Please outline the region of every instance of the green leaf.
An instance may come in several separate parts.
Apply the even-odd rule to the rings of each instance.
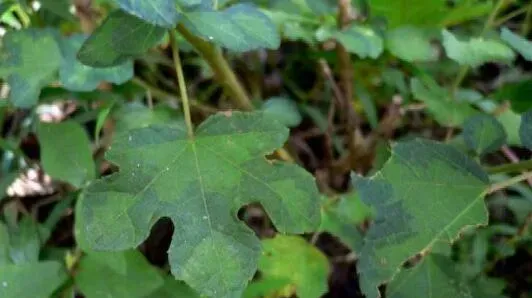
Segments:
[[[81,259],[75,280],[76,285],[87,298],[110,297],[144,297],[157,291],[164,283],[163,279],[155,267],[151,266],[140,252],[135,250],[130,250],[123,252],[89,252],[86,256]]]
[[[298,297],[303,298],[317,298],[322,296],[328,289],[327,282],[329,271],[330,271],[328,259],[316,248],[300,237],[294,236],[287,236],[277,235],[275,238],[263,240],[262,242],[264,250],[259,262],[260,278],[257,282],[251,284],[244,295],[247,298],[260,297],[263,295],[254,295],[258,292],[253,288],[259,287],[266,282],[268,285],[276,284],[282,288],[270,288],[269,290],[273,292],[286,287],[294,287]],[[285,284],[278,281],[285,281]],[[277,282],[271,283],[272,280]]]
[[[42,5],[41,9],[48,11],[60,17],[70,21],[75,21],[75,15],[70,12],[70,8],[72,4],[72,0],[41,0],[40,2]]]
[[[389,27],[394,28],[403,25],[411,25],[427,27],[440,27],[452,25],[474,19],[483,15],[488,14],[491,10],[492,4],[474,0],[470,1],[459,1],[453,2],[453,9],[446,0],[396,0],[392,1],[386,0],[370,0],[368,1],[372,13],[377,16],[385,17],[388,21]]]
[[[273,97],[264,102],[262,109],[266,115],[268,114],[288,127],[295,127],[299,125],[302,121],[302,117],[295,102],[287,98],[281,97]]]
[[[333,38],[337,40],[345,47],[348,52],[356,54],[361,58],[371,58],[376,59],[382,54],[384,45],[382,37],[377,34],[371,27],[356,25],[351,25],[351,26],[341,31],[336,29],[328,28],[322,28],[320,32],[317,33],[319,41],[325,41],[326,39]]]
[[[467,41],[461,41],[455,37],[452,33],[443,29],[442,34],[444,47],[448,57],[462,65],[473,67],[477,67],[488,62],[496,62],[511,63],[515,58],[515,54],[512,49],[499,41],[482,38],[472,38]]]
[[[211,117],[199,126],[193,139],[188,139],[185,130],[169,126],[153,126],[136,129],[117,136],[106,157],[121,168],[118,173],[90,185],[77,205],[76,232],[78,241],[92,249],[103,250],[119,250],[138,246],[148,235],[151,227],[160,217],[169,217],[174,223],[174,237],[168,253],[172,272],[177,279],[183,280],[202,295],[217,297],[238,297],[254,273],[260,252],[260,243],[249,229],[237,219],[236,214],[239,208],[252,202],[258,202],[263,205],[278,230],[283,233],[302,233],[315,230],[319,221],[319,209],[318,194],[313,177],[296,165],[277,162],[267,162],[264,156],[283,145],[288,136],[288,128],[261,113],[245,113],[235,112],[230,115],[219,114]]]
[[[59,262],[51,261],[45,261],[47,262],[31,263],[16,265],[4,265],[0,266],[0,297],[5,298],[49,298],[52,294],[61,284],[67,280],[67,275],[63,267]]]
[[[514,49],[522,55],[527,61],[532,61],[532,42],[527,40],[524,38],[514,33],[506,28],[501,29],[501,39],[507,43]]]
[[[438,123],[444,126],[448,126],[453,127],[462,125],[465,120],[477,113],[468,102],[463,101],[458,98],[452,99],[448,91],[441,87],[434,84],[429,85],[416,78],[411,80],[411,87],[414,97],[422,101],[427,105],[427,109]]]
[[[37,103],[41,88],[52,82],[61,62],[61,57],[60,52],[52,31],[48,29],[26,29],[19,31],[11,31],[6,34],[2,41],[2,48],[0,54],[0,78],[5,78],[11,89],[9,98],[16,107],[24,108],[28,108]]]
[[[497,121],[503,125],[507,137],[507,141],[508,145],[520,145],[521,143],[519,135],[519,129],[521,121],[521,116],[517,114],[511,110],[508,109],[498,115],[497,116]]]
[[[276,49],[280,46],[280,38],[275,25],[270,18],[253,6],[248,4],[237,4],[223,11],[199,11],[187,13],[184,21],[184,25],[195,34],[200,36],[209,41],[233,51],[242,52],[263,48]]]
[[[135,103],[129,104],[123,106],[114,113],[116,119],[115,130],[120,133],[133,129],[146,127],[157,124],[160,125],[165,124],[175,126],[179,129],[184,130],[186,127],[182,116],[176,111],[164,106],[157,106],[152,109],[150,109],[142,104]]]
[[[362,224],[365,220],[370,219],[373,215],[372,210],[361,201],[357,193],[353,193],[344,196],[340,196],[335,202],[331,202],[331,199],[327,199],[322,208],[322,218],[320,228],[319,230],[327,232],[337,237],[348,247],[355,252],[360,251],[362,244],[363,236],[358,226]]]
[[[73,91],[91,91],[96,89],[100,83],[104,81],[122,85],[133,77],[133,65],[132,61],[127,61],[121,65],[108,68],[94,68],[83,64],[78,61],[76,57],[78,51],[81,47],[87,37],[81,34],[75,34],[60,41],[60,46],[63,56],[63,60],[59,72],[61,82],[66,89]]]
[[[423,29],[411,26],[403,26],[387,32],[386,37],[386,47],[393,55],[403,60],[410,62],[425,62],[438,60],[438,52],[431,43],[430,35]]]
[[[532,150],[532,109],[522,115],[522,120],[519,131],[520,136],[523,147],[524,146]]]
[[[507,136],[504,127],[492,115],[480,114],[475,116],[474,116],[465,121],[463,129],[463,135],[466,145],[478,155],[489,153],[496,151],[506,144]]]
[[[511,106],[512,110],[518,113],[523,113],[532,108],[532,100],[530,100],[529,94],[532,94],[532,80],[523,80],[519,82],[506,84],[495,93],[494,97],[498,100],[503,101],[507,100],[511,102]]]
[[[78,188],[82,186],[86,182],[95,178],[95,167],[90,146],[90,142],[86,133],[80,125],[74,122],[67,121],[57,124],[41,123],[38,127],[37,132],[41,148],[41,162],[46,173],[52,177],[69,183]]]
[[[80,62],[86,65],[94,67],[108,67],[120,65],[146,52],[157,44],[163,37],[165,33],[165,29],[145,22],[136,17],[119,10],[111,13],[103,23],[93,33],[84,43],[78,53],[78,58]]]
[[[25,217],[20,220],[16,226],[8,226],[9,240],[9,257],[11,263],[19,265],[19,264],[34,263],[38,261],[41,242],[37,224],[29,217]]]
[[[361,251],[358,264],[361,288],[368,298],[378,297],[378,286],[393,279],[403,262],[417,253],[429,249],[438,241],[453,242],[463,228],[468,226],[486,224],[488,217],[483,197],[489,183],[488,176],[479,165],[452,147],[432,141],[418,139],[406,142],[401,142],[393,146],[391,157],[381,170],[369,179],[354,177],[356,187],[363,201],[376,209],[376,219],[367,232],[364,245]]]
[[[469,298],[476,297],[480,298],[495,297],[503,297],[500,295],[501,289],[493,291],[488,284],[489,291],[484,291],[487,289],[485,285],[480,286],[480,282],[473,283],[464,281],[460,269],[453,261],[449,255],[437,252],[434,252],[425,257],[417,264],[412,268],[402,270],[390,284],[386,287],[386,297],[395,298],[402,298],[406,297],[413,298],[424,298],[428,297],[437,298],[446,298],[450,297],[463,298]]]
[[[154,292],[145,298],[199,298],[199,296],[188,286],[184,283],[180,281],[175,280],[172,276],[165,277],[164,285]]]
[[[138,17],[148,23],[167,28],[169,29],[174,27],[180,19],[181,17],[180,9],[201,4],[203,0],[115,0],[122,9],[130,14]]]

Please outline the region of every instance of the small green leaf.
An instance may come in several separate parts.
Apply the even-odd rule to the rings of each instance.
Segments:
[[[164,284],[163,279],[157,269],[149,264],[139,251],[133,250],[122,252],[90,252],[84,257],[80,261],[75,280],[76,285],[87,298],[110,297],[135,297],[142,298],[154,292]]]
[[[378,297],[378,285],[391,281],[404,261],[418,253],[431,247],[439,241],[452,243],[464,227],[486,224],[488,217],[483,197],[489,183],[489,178],[479,165],[455,149],[450,146],[431,141],[417,139],[412,141],[398,143],[392,149],[391,157],[381,170],[369,179],[354,177],[356,187],[363,201],[376,209],[376,219],[367,232],[364,245],[360,253],[358,265],[362,290],[368,298]]]
[[[362,246],[363,240],[363,236],[358,226],[362,224],[365,220],[370,219],[373,215],[372,210],[361,201],[359,196],[355,193],[352,194],[341,196],[333,203],[331,199],[327,199],[323,205],[322,210],[322,218],[320,228],[319,230],[327,232],[337,237],[352,250],[356,252],[359,251]]]
[[[524,146],[532,150],[532,109],[522,115],[522,120],[519,131],[520,136],[523,147]]]
[[[86,182],[95,178],[95,167],[90,146],[90,142],[86,133],[80,125],[74,122],[67,121],[59,124],[53,124],[41,123],[38,127],[37,133],[41,147],[41,161],[45,172],[52,177],[69,183],[76,187],[80,187]]]
[[[230,116],[219,114],[211,117],[197,128],[194,139],[188,138],[185,130],[172,126],[158,125],[136,129],[117,135],[106,157],[121,168],[118,173],[98,181],[89,186],[77,205],[76,230],[77,241],[93,250],[119,250],[136,247],[147,237],[153,224],[161,217],[168,217],[174,222],[174,236],[169,251],[169,260],[173,275],[184,281],[201,294],[216,297],[236,297],[241,295],[247,282],[255,272],[260,250],[260,243],[253,234],[236,216],[238,209],[252,202],[261,202],[279,231],[285,233],[302,233],[315,230],[319,221],[319,209],[318,194],[313,177],[304,170],[293,164],[266,161],[264,156],[283,145],[288,136],[288,128],[259,112],[253,113],[233,112]]]
[[[477,113],[476,110],[471,107],[470,103],[463,101],[458,98],[453,100],[447,90],[434,84],[430,85],[425,84],[420,80],[414,77],[411,81],[411,87],[414,97],[426,103],[428,111],[432,114],[435,120],[441,125],[453,127],[462,125],[465,120]]]
[[[120,65],[144,53],[157,44],[163,37],[165,33],[165,29],[145,22],[136,17],[119,10],[109,14],[107,18],[84,43],[78,53],[78,58],[80,62],[86,65],[94,67],[108,67]]]
[[[336,29],[326,28],[321,29],[321,32],[318,32],[318,40],[323,41],[330,38],[336,39],[345,47],[348,52],[356,54],[361,58],[371,58],[376,59],[382,54],[384,45],[383,44],[383,40],[371,27],[356,25],[352,25],[349,27],[340,31]]]
[[[507,137],[507,141],[508,145],[520,145],[521,143],[519,133],[519,129],[521,122],[521,116],[509,109],[508,109],[498,115],[497,116],[497,121],[502,124],[506,133]]]
[[[63,56],[63,60],[59,72],[60,79],[65,88],[72,91],[91,91],[96,89],[102,81],[118,84],[123,84],[133,77],[133,65],[132,61],[127,61],[121,65],[108,68],[94,68],[83,64],[78,61],[76,56],[78,51],[81,47],[87,37],[81,34],[75,34],[67,38],[61,39],[60,46]]]
[[[473,67],[477,67],[488,62],[496,62],[511,63],[515,58],[515,54],[512,49],[499,41],[482,38],[472,38],[467,41],[461,41],[455,37],[452,33],[446,30],[442,30],[443,44],[448,57],[452,59],[461,65]]]
[[[263,253],[259,261],[260,278],[256,283],[252,283],[246,291],[243,297],[250,298],[261,297],[264,295],[255,295],[258,291],[253,288],[260,287],[265,283],[270,285],[275,284],[282,287],[276,288],[270,288],[271,293],[282,289],[286,287],[294,287],[298,297],[305,298],[317,298],[322,296],[327,290],[327,281],[330,268],[327,258],[316,248],[300,237],[277,235],[275,238],[262,241],[263,249]],[[277,282],[271,283],[272,280]]]
[[[532,42],[527,40],[524,38],[514,33],[506,28],[501,29],[501,39],[508,43],[511,47],[521,54],[527,61],[532,61]]]
[[[435,61],[438,57],[438,53],[435,47],[431,43],[430,37],[425,30],[416,27],[408,26],[403,26],[388,32],[386,36],[386,47],[393,55],[403,60],[410,62],[420,62]]]
[[[200,11],[187,13],[185,18],[184,25],[188,27],[191,31],[209,41],[234,51],[243,52],[261,48],[276,49],[280,46],[280,38],[275,25],[270,18],[253,6],[248,4],[237,4],[223,11]]]
[[[463,135],[466,145],[478,155],[489,153],[496,151],[504,145],[506,144],[507,136],[504,127],[492,115],[480,114],[475,116],[474,116],[465,121],[463,131]]]
[[[5,78],[11,89],[9,98],[16,107],[24,108],[28,108],[37,103],[41,88],[53,81],[61,62],[61,55],[52,30],[46,29],[24,29],[26,30],[8,32],[2,40],[2,48],[0,52],[0,78]]]
[[[299,125],[302,121],[302,117],[295,102],[287,98],[281,97],[273,97],[264,102],[262,109],[266,114],[271,115],[275,119],[279,121],[285,125],[289,127],[295,127]]]
[[[18,265],[4,265],[0,266],[0,297],[5,298],[49,298],[57,288],[67,280],[67,275],[63,267],[59,262],[51,261],[45,261],[47,262],[30,263]]]

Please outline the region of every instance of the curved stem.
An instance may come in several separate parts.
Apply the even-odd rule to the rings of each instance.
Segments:
[[[500,11],[508,4],[508,0],[499,0],[496,4],[485,23],[481,32],[481,36],[485,35],[490,28],[495,24],[495,20]],[[459,89],[463,81],[467,76],[468,72],[469,74],[470,67],[466,66],[462,66],[458,75],[452,86],[453,95],[456,95],[457,90]]]
[[[179,55],[178,46],[173,31],[170,31],[169,34],[170,35],[172,51],[178,82],[183,107],[187,129],[187,132],[190,139],[194,137],[192,121],[191,122],[190,108],[188,96],[186,88],[185,80],[182,67],[181,60]]]
[[[485,192],[485,194],[491,194],[495,192],[499,191],[513,185],[526,180],[532,177],[532,172],[527,172],[520,175],[498,183],[492,184]]]
[[[245,110],[249,111],[254,109],[251,101],[247,93],[224,57],[220,49],[193,34],[180,23],[177,27],[178,32],[188,41],[207,62],[212,69],[218,82],[223,85],[225,91],[239,108]]]
[[[490,167],[486,168],[486,171],[490,174],[507,173],[524,171],[528,170],[532,170],[532,160],[526,160],[528,161],[523,161],[516,163],[510,163],[498,166]]]

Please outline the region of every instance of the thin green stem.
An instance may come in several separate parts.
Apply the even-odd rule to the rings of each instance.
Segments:
[[[514,172],[515,173],[525,171],[532,170],[532,158],[531,160],[523,161],[516,163],[510,163],[498,166],[490,167],[486,168],[486,171],[490,174],[506,173],[510,173]]]
[[[532,28],[532,0],[531,2],[528,6],[527,12],[524,20],[522,26],[521,30],[521,34],[526,37],[529,33]]]
[[[518,16],[531,10],[528,8],[532,7],[532,6],[526,6],[524,7],[520,7],[522,8],[513,11],[504,16],[503,16],[495,21],[493,25],[495,27],[497,27]]]
[[[178,45],[175,38],[173,30],[169,32],[171,41],[172,53],[174,61],[180,92],[185,118],[187,128],[187,132],[190,139],[194,137],[193,126],[191,118],[189,100],[186,87],[185,80],[183,72],[181,60],[179,54]]]
[[[218,6],[218,0],[213,0],[213,6],[214,10],[217,10]]]
[[[491,185],[485,192],[485,194],[491,194],[498,191],[502,190],[508,187],[526,180],[532,178],[532,172],[527,172],[517,176],[516,176],[507,180],[502,181]]]
[[[489,29],[495,24],[495,20],[500,11],[508,4],[508,0],[498,0],[495,6],[491,12],[489,16],[484,25],[480,35],[482,36],[486,34]],[[453,97],[455,97],[456,93],[460,87],[463,81],[467,76],[469,72],[470,68],[467,66],[462,66],[458,75],[452,86]]]
[[[225,91],[238,107],[241,109],[249,111],[254,109],[251,101],[246,91],[224,57],[220,49],[208,42],[198,37],[193,34],[181,24],[176,27],[179,32],[197,51],[206,61],[210,66],[218,82],[223,85]]]

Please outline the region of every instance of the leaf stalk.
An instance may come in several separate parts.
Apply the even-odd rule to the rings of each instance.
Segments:
[[[177,74],[177,78],[180,91],[181,98],[184,112],[187,131],[189,138],[194,138],[193,126],[191,118],[189,99],[188,96],[183,72],[181,60],[179,54],[178,46],[173,31],[169,32],[171,43],[172,52],[174,63],[175,69]]]

